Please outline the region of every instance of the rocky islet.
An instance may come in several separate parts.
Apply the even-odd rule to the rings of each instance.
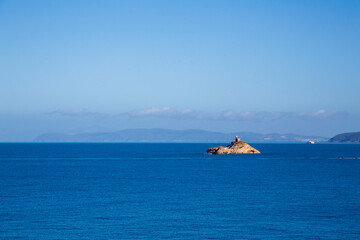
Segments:
[[[260,154],[260,151],[259,151],[251,146],[247,143],[243,141],[242,141],[236,136],[234,142],[231,142],[231,144],[225,147],[224,146],[220,146],[208,149],[207,152],[209,154]]]

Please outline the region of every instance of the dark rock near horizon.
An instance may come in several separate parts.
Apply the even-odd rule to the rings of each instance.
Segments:
[[[339,134],[330,139],[329,138],[329,142],[332,142],[337,143],[335,142],[342,143],[359,143],[360,141],[360,132],[351,132],[349,133],[345,133]]]
[[[260,152],[256,149],[252,147],[247,143],[243,141],[242,141],[236,136],[234,142],[231,142],[231,144],[225,147],[221,146],[216,147],[208,149],[207,152],[209,154],[255,154],[260,154]]]

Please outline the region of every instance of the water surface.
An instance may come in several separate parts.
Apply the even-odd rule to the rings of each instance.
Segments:
[[[0,147],[0,239],[360,239],[360,144],[251,144],[264,153],[260,155],[205,155],[206,149],[220,144],[134,144],[120,143],[90,144],[2,143]]]

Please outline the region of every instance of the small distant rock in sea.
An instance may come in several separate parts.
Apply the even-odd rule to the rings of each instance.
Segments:
[[[243,141],[242,141],[236,136],[234,142],[231,142],[231,144],[225,147],[221,146],[216,147],[208,149],[207,152],[209,154],[260,154],[260,151],[252,147],[247,143]]]

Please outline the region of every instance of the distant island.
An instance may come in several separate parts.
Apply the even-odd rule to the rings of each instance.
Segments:
[[[349,133],[345,133],[339,134],[330,139],[329,138],[329,142],[332,142],[337,143],[335,142],[342,143],[359,143],[360,141],[360,132],[351,132]]]
[[[270,134],[265,134],[250,132],[234,132],[230,133],[214,132],[196,129],[182,130],[161,129],[157,128],[155,129],[128,129],[114,132],[94,133],[65,134],[59,133],[54,133],[42,134],[34,139],[35,142],[215,142],[220,143],[227,142],[235,136],[238,136],[245,141],[250,142],[306,142],[310,140],[317,142],[326,142],[329,138],[316,136],[305,136],[294,134],[280,134],[276,133]]]

